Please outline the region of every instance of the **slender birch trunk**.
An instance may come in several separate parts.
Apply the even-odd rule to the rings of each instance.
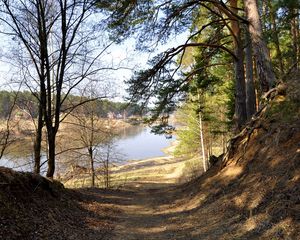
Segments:
[[[203,113],[199,112],[199,125],[200,137],[200,141],[202,153],[202,160],[203,166],[203,170],[205,173],[208,169],[206,158],[205,152],[204,139],[202,118],[202,114]]]
[[[205,150],[204,138],[203,129],[203,127],[202,114],[201,109],[198,114],[199,127],[200,141],[200,146],[202,154],[202,160],[203,170],[205,173],[208,169],[206,157]],[[198,94],[197,94],[199,106],[199,110],[200,108],[200,102],[201,98],[199,90],[198,89]]]

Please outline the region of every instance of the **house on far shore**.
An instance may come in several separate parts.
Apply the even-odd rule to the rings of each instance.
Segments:
[[[122,119],[126,120],[127,118],[127,113],[125,110],[122,115],[122,113],[118,113],[110,112],[107,114],[107,118],[110,119]]]

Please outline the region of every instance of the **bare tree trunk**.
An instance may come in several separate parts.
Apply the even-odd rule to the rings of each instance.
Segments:
[[[253,48],[256,61],[256,65],[257,69],[258,77],[260,84],[262,92],[266,92],[276,83],[276,79],[271,62],[268,49],[266,44],[263,38],[261,21],[260,20],[257,3],[256,0],[244,0],[245,9],[246,13],[249,23],[249,32],[251,37],[252,43]]]
[[[249,39],[245,49],[245,55],[246,65],[245,63],[246,69],[246,75],[245,73],[246,79],[246,102],[247,116],[248,121],[256,111],[256,97],[254,84],[253,73],[253,61],[252,50],[252,46],[250,38],[250,34],[246,28],[246,39]]]
[[[94,161],[93,150],[93,146],[90,146],[88,150],[90,159],[91,175],[91,187],[95,187],[95,174]]]
[[[34,141],[34,173],[39,174],[40,174],[41,156],[41,148],[42,138],[43,120],[43,111],[41,103],[39,103],[38,121],[37,123],[35,140]]]
[[[48,155],[49,153],[48,160],[48,167],[46,176],[50,178],[54,178],[53,177],[55,170],[55,137],[56,133],[52,130],[49,131],[47,127],[48,135]]]
[[[93,108],[90,113],[91,129],[90,128],[91,134],[89,142],[89,149],[88,149],[90,157],[91,172],[92,176],[92,187],[95,187],[95,176],[94,159],[94,153],[93,149],[95,142],[94,135],[95,127],[94,125],[95,121],[94,117],[95,113]],[[91,96],[93,92],[92,93],[92,88],[91,91]]]
[[[107,153],[105,161],[105,166],[106,164],[105,168],[106,172],[105,171],[106,183],[106,188],[109,188],[109,164],[110,150],[110,146],[108,146]]]
[[[203,170],[205,173],[208,169],[206,157],[205,149],[203,129],[202,113],[201,110],[200,110],[198,114],[199,127],[200,141],[200,146],[202,154],[202,160]],[[198,88],[197,96],[199,105],[199,109],[201,109],[201,97],[200,91]]]
[[[208,161],[213,154],[213,149],[212,151],[213,147],[212,140],[212,135],[210,131],[209,131],[207,139],[208,139],[208,159],[207,157]]]
[[[224,133],[222,133],[222,153],[225,154],[226,150],[226,138]]]

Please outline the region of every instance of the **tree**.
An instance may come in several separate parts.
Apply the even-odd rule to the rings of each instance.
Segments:
[[[280,45],[279,35],[279,31],[278,29],[276,16],[277,12],[277,10],[274,5],[275,4],[270,1],[267,2],[267,3],[270,10],[270,22],[272,26],[272,37],[274,40],[276,51],[275,60],[277,57],[279,64],[279,76],[280,78],[283,76],[284,72],[284,65],[282,57],[282,53]]]
[[[72,115],[75,119],[69,123],[75,126],[74,130],[75,134],[73,142],[78,142],[78,146],[74,148],[79,155],[79,159],[87,158],[89,163],[91,176],[91,187],[95,187],[96,169],[96,164],[99,163],[99,151],[100,145],[108,141],[109,137],[108,129],[106,129],[102,119],[100,119],[96,112],[97,103],[96,101],[92,101],[77,109]],[[90,99],[92,99],[96,97],[93,90],[91,89]],[[93,86],[91,83],[91,88]]]
[[[113,139],[116,135],[117,129],[115,125],[115,122],[110,119],[101,118],[101,116],[97,114],[97,101],[92,101],[76,109],[63,123],[66,134],[61,136],[62,144],[57,145],[60,150],[59,155],[60,163],[65,164],[67,169],[70,166],[69,159],[71,159],[71,165],[75,165],[79,169],[87,170],[83,173],[88,173],[90,176],[90,186],[93,187],[97,186],[96,181],[100,176],[103,177],[104,187],[109,188],[110,186],[110,179],[111,175],[110,172],[111,164],[116,161],[117,155],[114,148]]]
[[[175,150],[175,155],[182,156],[188,155],[189,156],[193,156],[197,154],[202,161],[202,165],[204,172],[207,170],[206,152],[204,144],[203,116],[203,109],[199,110],[199,101],[194,102],[191,98],[190,101],[186,102],[176,113],[176,118],[183,126],[177,130],[177,135],[180,142],[179,143]]]
[[[99,145],[102,144],[106,137],[105,130],[101,126],[100,119],[95,115],[95,111],[93,109],[94,102],[90,102],[85,108],[88,109],[87,114],[77,114],[75,113],[71,115],[75,118],[70,124],[76,127],[73,129],[75,136],[73,136],[73,144],[77,142],[78,147],[66,149],[70,151],[75,151],[76,158],[85,163],[86,160],[89,164],[89,166],[91,177],[91,187],[95,187],[96,169],[95,171],[96,165],[99,161],[98,156]]]
[[[63,119],[61,115],[62,110],[68,115],[77,106],[69,106],[62,109],[67,98],[70,93],[87,78],[94,79],[95,75],[102,69],[107,69],[96,64],[99,59],[110,45],[110,43],[102,45],[99,31],[95,31],[95,24],[93,24],[92,9],[94,1],[84,0],[60,0],[56,1],[36,0],[25,1],[21,0],[2,0],[1,12],[1,16],[0,20],[6,28],[1,31],[15,39],[20,47],[18,54],[26,85],[38,100],[39,106],[38,125],[34,149],[35,155],[36,166],[39,165],[40,155],[40,145],[42,129],[45,124],[47,132],[48,154],[48,166],[47,177],[53,177],[55,170],[55,142],[60,123]],[[99,41],[98,47],[94,44],[89,44],[95,41]],[[81,105],[85,102],[81,102],[76,105]],[[38,172],[38,166],[35,170]]]
[[[225,138],[228,130],[227,125],[228,120],[226,116],[228,102],[230,96],[225,92],[229,91],[231,94],[230,83],[230,79],[232,75],[226,76],[227,69],[231,66],[222,65],[220,66],[215,66],[214,69],[206,68],[194,75],[189,85],[189,88],[185,103],[176,111],[176,118],[183,127],[180,127],[176,132],[179,142],[175,152],[178,155],[199,156],[204,172],[209,168],[208,160],[213,154],[217,155],[222,153],[222,148],[225,144]],[[204,56],[210,52],[200,48],[199,48],[197,53],[194,52],[194,65],[196,69],[206,65],[207,57]],[[223,146],[220,148],[217,146]]]
[[[256,111],[256,96],[254,83],[253,64],[252,43],[251,45],[250,35],[248,29],[246,29],[245,32],[245,38],[250,40],[246,42],[245,53],[245,71],[246,97],[246,101],[247,119],[249,120],[253,115]]]
[[[262,27],[257,4],[256,0],[244,0],[245,9],[247,17],[249,24],[248,26],[254,52],[254,56],[256,60],[256,67],[261,88],[263,92],[267,92],[275,84],[276,80],[275,74],[274,74],[268,49],[266,44],[263,38]]]
[[[231,21],[231,27],[228,26],[229,30],[231,33],[233,40],[235,58],[233,58],[234,62],[235,84],[235,92],[236,96],[235,100],[235,111],[237,127],[239,130],[244,125],[247,119],[247,112],[246,95],[245,76],[244,63],[243,44],[240,23],[238,16],[238,1],[236,0],[229,1],[231,11],[226,9],[224,10],[222,5],[220,5],[221,10],[224,12]],[[249,80],[251,79],[246,79]]]
[[[11,139],[11,126],[10,121],[11,123],[12,114],[17,102],[19,91],[17,91],[15,95],[12,98],[12,102],[7,113],[7,115],[5,121],[5,126],[4,128],[0,130],[0,159],[3,157],[6,150],[9,145],[14,142],[14,139]]]
[[[121,40],[125,37],[140,30],[138,37],[139,41],[138,48],[143,50],[143,46],[147,49],[147,43],[152,40],[158,42],[163,42],[172,35],[191,29],[190,37],[180,46],[168,50],[154,58],[149,62],[152,67],[148,70],[136,72],[135,76],[128,81],[130,93],[133,101],[140,101],[146,104],[150,101],[153,101],[153,96],[157,96],[156,107],[153,113],[153,120],[160,116],[158,115],[167,116],[169,112],[173,110],[177,100],[181,98],[181,94],[185,92],[192,76],[203,69],[196,69],[185,77],[178,78],[180,67],[182,63],[182,56],[186,53],[188,48],[197,47],[208,48],[214,50],[214,54],[218,54],[221,50],[232,56],[236,82],[235,86],[236,94],[235,114],[237,126],[240,129],[247,120],[246,100],[243,47],[240,24],[248,22],[239,14],[238,1],[233,0],[227,5],[221,1],[170,1],[166,2],[158,1],[152,2],[147,4],[143,1],[132,4],[128,2],[122,1],[118,4],[113,3],[109,4],[107,8],[114,9],[110,24],[113,29],[113,36],[121,36]],[[205,33],[206,29],[213,29],[209,34],[210,38],[203,41],[199,41],[200,37]],[[198,20],[204,15],[206,18],[200,21]],[[133,21],[134,17],[140,19],[139,21]],[[228,40],[228,37],[232,37],[232,41]],[[116,6],[120,6],[121,12]],[[178,62],[175,58],[179,58]]]

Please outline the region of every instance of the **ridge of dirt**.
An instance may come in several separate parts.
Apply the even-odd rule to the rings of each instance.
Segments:
[[[56,181],[50,181],[43,177],[29,173],[24,173],[16,172],[8,168],[0,167],[0,239],[6,240],[32,240],[47,239],[51,240],[80,239],[102,239],[112,230],[114,218],[118,210],[106,207],[101,204],[101,190],[96,194],[89,190],[74,191],[69,189],[64,189],[63,185]]]

